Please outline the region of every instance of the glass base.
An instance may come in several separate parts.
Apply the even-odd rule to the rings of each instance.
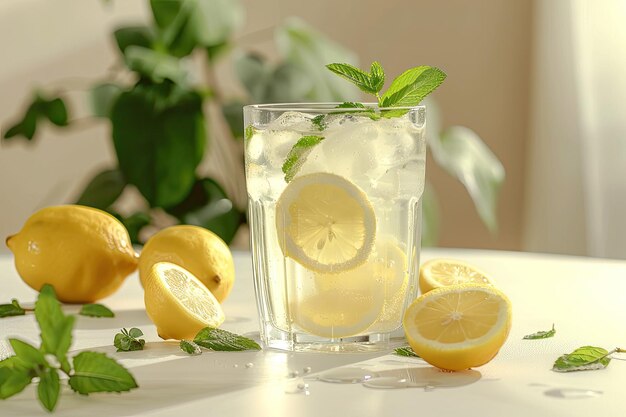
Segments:
[[[266,347],[279,350],[305,352],[338,353],[367,353],[388,351],[400,346],[406,344],[402,328],[396,330],[392,332],[382,333],[375,333],[359,336],[331,339],[300,333],[294,333],[286,332],[276,328],[270,324],[262,325],[261,338]]]

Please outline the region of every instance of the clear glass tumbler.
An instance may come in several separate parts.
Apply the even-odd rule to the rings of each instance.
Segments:
[[[245,159],[254,279],[262,339],[268,347],[290,350],[361,351],[387,349],[392,335],[400,334],[404,310],[417,294],[421,229],[421,201],[424,189],[426,148],[424,132],[425,124],[425,107],[381,109],[372,104],[351,108],[337,108],[338,103],[253,105],[244,107],[245,135]]]

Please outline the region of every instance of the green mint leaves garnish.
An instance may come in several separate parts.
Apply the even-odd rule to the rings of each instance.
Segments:
[[[441,85],[446,78],[446,74],[438,68],[427,66],[421,66],[410,69],[394,79],[387,91],[381,97],[379,93],[384,85],[385,77],[384,71],[378,62],[373,62],[369,74],[351,65],[334,63],[327,65],[328,69],[353,83],[363,91],[377,96],[379,107],[409,107],[418,105],[423,99]],[[396,113],[385,117],[396,117],[402,114]]]
[[[125,351],[134,351],[143,350],[145,343],[145,339],[139,339],[139,337],[143,336],[143,332],[137,328],[132,328],[129,330],[123,328],[120,333],[117,333],[114,338],[114,345],[117,349],[118,352]]]
[[[420,358],[420,356],[415,353],[410,346],[403,346],[405,347],[396,348],[394,351],[395,354],[399,356]]]
[[[224,330],[215,328],[207,327],[198,332],[194,339],[194,343],[202,347],[216,351],[232,351],[255,350],[260,350],[261,348],[255,341],[246,337]]]
[[[619,353],[626,353],[625,349],[618,348],[608,351],[603,348],[591,346],[583,346],[568,354],[565,354],[559,357],[554,363],[552,370],[558,372],[566,372],[592,370],[604,369],[608,366],[611,360],[610,354]]]
[[[285,161],[282,167],[282,171],[285,175],[285,181],[290,182],[298,172],[315,145],[319,144],[325,138],[321,136],[314,136],[304,136],[299,139],[289,152]]]
[[[551,330],[543,331],[538,331],[534,333],[530,334],[524,336],[523,339],[528,340],[542,339],[554,337],[556,333],[555,327],[553,323]]]
[[[250,125],[249,125],[245,128],[244,133],[244,139],[245,141],[249,141],[254,135],[257,131],[257,130],[254,126]]]
[[[39,401],[46,410],[53,411],[57,405],[61,389],[59,371],[69,376],[69,384],[73,390],[83,394],[106,391],[111,392],[127,391],[137,387],[135,380],[128,371],[114,360],[101,353],[91,352],[83,352],[77,355],[70,361],[67,354],[72,341],[72,333],[75,317],[63,313],[52,286],[46,284],[41,290],[35,305],[35,316],[41,330],[41,344],[38,348],[18,339],[8,339],[15,355],[0,361],[0,399],[6,399],[20,392],[32,382],[33,378],[39,377],[37,392]]]
[[[349,64],[334,63],[326,66],[329,70],[355,84],[358,88],[367,93],[378,95],[384,84],[385,78],[384,72],[381,66],[378,62],[374,62],[371,66],[369,74]]]
[[[99,318],[101,317],[112,318],[116,316],[110,309],[105,306],[101,304],[86,304],[82,306],[82,307],[79,313],[81,315],[91,317],[95,317]]]
[[[315,117],[311,120],[313,125],[320,131],[322,131],[326,128],[325,115],[322,114]]]
[[[185,340],[181,340],[179,345],[181,350],[191,355],[198,355],[202,353],[201,347],[197,344],[194,342]]]
[[[0,305],[0,318],[7,317],[15,316],[24,315],[26,310],[21,307],[17,299],[12,299],[11,304],[4,304]]]
[[[132,375],[121,365],[111,358],[102,353],[94,352],[82,352],[73,358],[74,371],[69,380],[69,384],[74,391],[85,395],[96,392],[120,392],[127,391],[139,387]]]

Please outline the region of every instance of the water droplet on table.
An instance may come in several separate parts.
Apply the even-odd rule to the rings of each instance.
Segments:
[[[317,379],[321,381],[333,383],[361,383],[378,376],[378,374],[370,370],[357,367],[344,367],[326,371],[320,374]]]
[[[302,372],[304,373],[302,374],[307,374],[311,372],[312,368],[309,366],[305,367],[304,367]]]
[[[290,371],[288,374],[288,378],[292,379],[297,377],[299,376],[299,372],[297,371]]]
[[[544,391],[544,395],[556,398],[571,399],[576,399],[593,398],[601,396],[603,393],[603,391],[591,390],[586,389],[566,388],[555,388]]]
[[[310,395],[309,386],[310,385],[301,381],[296,383],[292,382],[288,384],[284,392],[288,394],[297,394]]]
[[[253,363],[249,362],[250,363],[246,363],[245,367],[247,368],[251,368],[255,365]]]

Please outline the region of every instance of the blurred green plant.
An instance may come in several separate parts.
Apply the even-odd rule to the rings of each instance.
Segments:
[[[245,191],[244,182],[240,154],[221,179],[209,177],[199,169],[210,139],[212,149],[242,150],[239,139],[243,136],[242,106],[247,103],[355,100],[359,92],[326,69],[325,65],[332,62],[358,63],[355,54],[325,37],[298,19],[288,19],[274,30],[275,42],[280,58],[274,62],[255,52],[246,51],[238,47],[233,35],[243,22],[243,9],[236,0],[149,0],[153,18],[150,24],[120,27],[112,33],[120,54],[121,71],[132,73],[131,82],[118,82],[114,76],[89,87],[90,118],[99,119],[110,123],[117,164],[95,175],[75,202],[108,211],[120,219],[127,227],[134,242],[140,243],[141,230],[155,221],[163,211],[178,222],[203,226],[215,232],[227,242],[231,242],[240,226],[245,223]],[[465,127],[452,127],[441,131],[437,110],[431,101],[429,111],[429,143],[435,161],[464,184],[471,196],[482,219],[491,231],[496,229],[496,199],[504,177],[502,165],[474,132]],[[66,93],[53,94],[44,90],[34,94],[21,119],[5,132],[4,140],[21,137],[29,141],[34,139],[42,121],[46,120],[59,127],[71,126],[78,121],[68,115]],[[246,98],[224,98],[214,66],[228,55],[232,56],[235,74],[248,94]],[[435,195],[428,183],[424,198],[423,244],[435,245],[439,221]],[[135,187],[145,200],[145,208],[129,214],[120,214],[117,207],[121,196],[127,187]]]

